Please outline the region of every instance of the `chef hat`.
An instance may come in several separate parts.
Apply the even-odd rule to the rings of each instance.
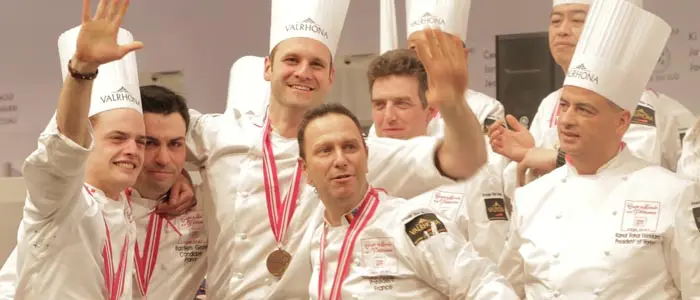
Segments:
[[[135,53],[131,52],[119,60],[98,66],[98,75],[94,80],[91,97],[91,103],[89,112],[89,116],[93,116],[102,112],[119,108],[133,108],[142,114],[141,97],[139,87],[138,73]],[[58,44],[62,75],[64,79],[69,76],[68,65],[69,61],[73,56],[76,50],[76,45],[80,27],[79,26],[66,31],[59,36]],[[133,42],[133,36],[127,30],[120,28],[117,37],[117,42],[119,45],[126,44]]]
[[[265,57],[245,56],[238,59],[231,67],[230,74],[226,112],[234,109],[244,114],[263,115],[266,111],[269,102],[270,86],[270,82],[264,79],[264,67]],[[255,98],[255,101],[250,100]]]
[[[467,30],[471,3],[471,0],[406,0],[407,37],[414,32],[422,30],[426,27],[438,27],[444,31],[458,37],[464,42],[466,41]]]
[[[660,18],[625,0],[606,0],[604,1],[595,1],[590,10],[564,81],[564,85],[581,87],[597,93],[627,110],[633,111],[639,100],[663,50],[671,31],[671,27]]]
[[[399,45],[398,40],[396,14],[395,0],[380,0],[380,54],[390,50],[397,49]]]
[[[316,40],[327,46],[333,56],[335,55],[349,5],[350,0],[272,0],[271,13],[270,42],[270,51],[282,41],[290,38],[299,37],[304,37]]]
[[[555,6],[567,4],[580,4],[591,5],[594,0],[553,0],[553,7]],[[638,6],[643,8],[643,0],[627,0],[630,2]]]

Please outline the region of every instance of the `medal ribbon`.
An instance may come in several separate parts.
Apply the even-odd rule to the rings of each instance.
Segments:
[[[126,272],[128,243],[129,243],[128,234],[125,236],[116,273],[114,272],[113,253],[110,230],[103,212],[103,219],[105,227],[106,239],[102,252],[104,267],[104,279],[108,295],[109,295],[109,300],[116,300],[122,297],[124,290]],[[89,195],[94,198],[93,194],[87,186],[83,186]],[[130,209],[130,192],[127,192],[127,203]]]
[[[343,283],[348,274],[355,242],[357,238],[374,214],[378,205],[379,201],[377,192],[374,188],[370,187],[357,212],[357,217],[353,218],[346,232],[339,257],[337,266],[329,299],[334,300],[341,299],[341,292]],[[318,299],[321,300],[325,299],[324,286],[326,269],[325,254],[326,244],[327,224],[324,224],[324,228],[320,243],[320,264],[318,288]]]
[[[282,201],[281,197],[276,163],[275,162],[272,144],[270,136],[272,129],[268,116],[266,114],[263,129],[262,141],[263,147],[263,175],[267,208],[270,225],[279,247],[281,247],[289,225],[296,208],[296,204],[299,196],[302,171],[301,164],[298,160],[296,167],[290,186]]]
[[[158,256],[162,230],[164,223],[172,227],[179,236],[182,236],[177,227],[164,217],[157,214],[153,210],[150,214],[144,245],[143,251],[141,251],[137,240],[135,244],[135,255],[134,255],[136,270],[136,279],[138,288],[141,295],[146,299],[149,285],[153,274]]]

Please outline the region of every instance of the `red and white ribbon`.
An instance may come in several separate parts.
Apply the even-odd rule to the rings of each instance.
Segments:
[[[357,217],[353,218],[348,229],[347,229],[340,253],[329,299],[334,300],[341,299],[342,287],[344,281],[348,274],[352,259],[355,241],[374,214],[378,205],[379,201],[377,192],[374,188],[370,187],[357,212]],[[318,287],[318,299],[322,300],[325,298],[324,285],[326,274],[325,252],[326,244],[327,224],[324,228],[320,243],[320,265]]]
[[[296,204],[299,197],[302,172],[301,164],[298,160],[296,167],[291,183],[283,201],[280,191],[277,169],[274,157],[273,149],[270,135],[272,130],[270,120],[266,114],[263,130],[262,140],[263,150],[263,173],[266,200],[269,222],[275,238],[279,246],[283,245],[286,233],[296,208]]]

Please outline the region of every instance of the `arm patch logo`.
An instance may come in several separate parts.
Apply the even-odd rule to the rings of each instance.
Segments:
[[[635,110],[632,118],[631,123],[634,124],[645,125],[654,127],[656,126],[655,117],[655,111],[651,108],[642,105],[638,105]]]
[[[434,235],[440,232],[447,232],[446,228],[442,221],[438,219],[434,213],[426,213],[415,217],[410,221],[405,224],[405,230],[412,242],[416,245]],[[434,233],[431,226],[434,222],[438,232]]]
[[[486,210],[487,218],[492,221],[507,221],[508,219],[505,202],[503,198],[484,198]]]

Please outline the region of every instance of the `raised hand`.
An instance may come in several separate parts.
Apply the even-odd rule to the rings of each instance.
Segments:
[[[468,81],[467,58],[460,40],[456,37],[452,37],[438,29],[431,29],[427,28],[423,30],[424,38],[418,41],[417,49],[417,53],[426,70],[428,77],[428,90],[426,94],[428,104],[437,107],[447,104],[452,104],[464,102],[464,95],[468,86]]]
[[[135,42],[125,45],[117,45],[117,35],[123,18],[129,5],[129,0],[100,0],[94,17],[90,18],[90,0],[83,0],[82,23],[78,37],[74,59],[84,67],[81,69],[97,69],[97,66],[120,59],[130,52],[142,48],[143,44],[140,42]]]
[[[491,125],[488,130],[488,134],[491,146],[493,151],[506,157],[513,161],[519,162],[522,161],[529,149],[534,147],[534,138],[526,127],[521,124],[511,115],[507,115],[506,120],[509,126],[515,130],[511,130],[505,127],[500,120]]]

